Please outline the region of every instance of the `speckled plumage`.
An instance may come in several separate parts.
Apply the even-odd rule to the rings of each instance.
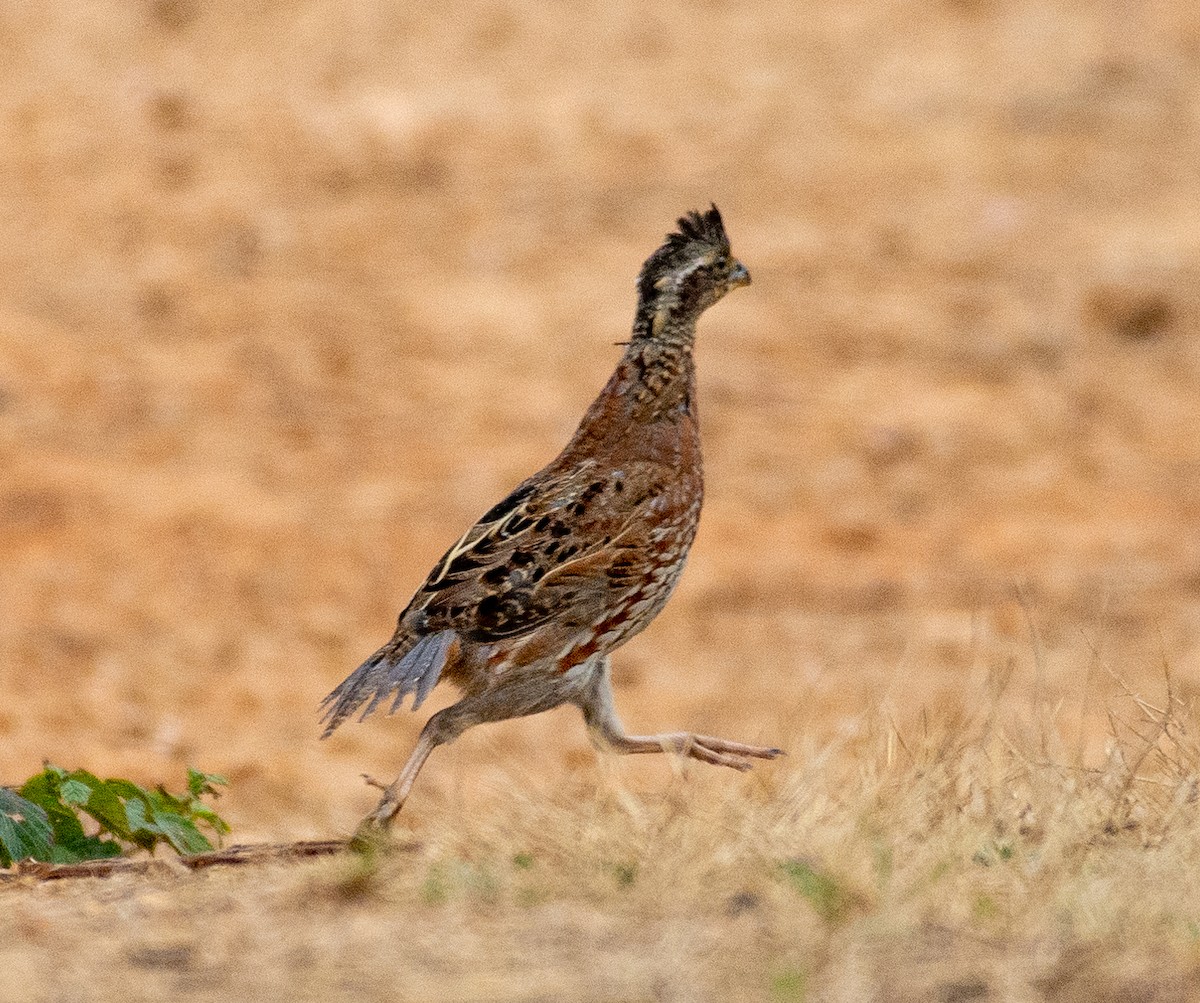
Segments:
[[[774,758],[780,751],[683,733],[643,737],[625,735],[612,707],[607,655],[648,625],[666,603],[679,578],[697,527],[704,492],[692,353],[696,321],[702,312],[732,289],[750,283],[747,271],[733,256],[716,206],[706,213],[689,213],[644,265],[638,279],[638,304],[631,339],[614,373],[559,456],[493,507],[442,557],[400,617],[394,637],[325,698],[326,736],[365,703],[364,718],[389,699],[393,712],[410,692],[415,709],[441,677],[459,686],[463,699],[432,717],[403,771],[364,825],[385,827],[398,811],[429,752],[475,724],[531,714],[570,702],[580,707],[596,744],[622,752],[676,751],[710,762],[745,770],[751,757]]]

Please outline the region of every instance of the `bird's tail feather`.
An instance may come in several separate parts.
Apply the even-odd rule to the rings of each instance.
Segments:
[[[361,721],[374,712],[378,705],[394,693],[395,698],[388,713],[394,713],[409,693],[414,693],[413,711],[421,705],[440,677],[450,645],[457,636],[454,631],[446,630],[419,638],[416,644],[400,655],[390,644],[376,652],[353,672],[323,700],[321,706],[325,711],[322,721],[327,725],[321,738],[327,737],[365,702],[370,701],[360,717]]]

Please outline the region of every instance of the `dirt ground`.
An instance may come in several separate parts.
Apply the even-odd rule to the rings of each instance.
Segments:
[[[682,211],[716,201],[754,282],[704,317],[697,347],[708,491],[701,532],[680,590],[660,620],[616,658],[618,701],[630,728],[684,727],[787,746],[792,756],[749,779],[687,775],[699,800],[794,789],[819,752],[847,767],[880,719],[901,744],[971,710],[988,679],[1010,671],[1005,724],[1082,768],[1102,766],[1122,683],[1160,699],[1167,665],[1178,706],[1190,709],[1200,688],[1200,25],[1193,4],[945,0],[939,3],[703,3],[673,10],[613,4],[232,3],[225,0],[80,1],[0,10],[0,781],[20,781],[43,762],[177,785],[187,764],[231,778],[222,808],[240,841],[316,838],[347,832],[373,800],[359,773],[388,776],[405,757],[425,714],[373,720],[318,743],[316,703],[382,640],[426,570],[467,524],[559,448],[615,362],[632,316],[636,270]],[[665,760],[598,764],[572,711],[475,731],[433,757],[404,813],[414,838],[444,849],[494,811],[572,812],[598,786],[655,804],[680,782]],[[488,965],[525,927],[469,930],[454,897],[417,910],[445,946],[436,992],[445,999],[736,999],[803,997],[805,980],[740,981],[735,966],[700,981],[579,986],[568,979],[455,984],[455,966]],[[293,972],[289,925],[310,879],[272,870],[149,887],[156,924],[228,916],[232,931],[279,927],[252,965]],[[85,882],[87,890],[27,892],[17,950],[38,998],[78,998],[37,960],[91,942],[134,886]],[[634,915],[567,892],[538,929],[589,922],[600,963],[606,926]],[[337,913],[346,941],[378,952],[378,906]],[[289,998],[340,998],[354,979],[292,985]],[[667,919],[655,959],[701,950]],[[202,980],[172,984],[174,996],[225,991]],[[398,998],[364,974],[357,998]],[[542,945],[568,971],[572,952]],[[419,971],[402,992],[421,998]]]

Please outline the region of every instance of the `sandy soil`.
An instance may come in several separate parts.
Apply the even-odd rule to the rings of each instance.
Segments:
[[[850,0],[797,12],[792,4],[716,2],[650,14],[634,5],[280,4],[151,0],[7,7],[0,23],[0,780],[19,781],[43,761],[174,783],[189,763],[232,779],[223,807],[241,840],[307,838],[346,832],[372,800],[358,774],[388,775],[405,756],[424,716],[376,720],[317,743],[316,702],[382,640],[430,564],[471,520],[560,447],[615,360],[632,314],[635,271],[682,210],[716,201],[755,282],[704,318],[698,349],[709,492],[700,537],[672,607],[618,657],[618,700],[631,727],[683,726],[790,747],[782,778],[812,751],[883,713],[902,734],[957,712],[997,669],[1011,666],[1014,722],[1053,721],[1055,742],[1101,763],[1116,672],[1144,691],[1161,691],[1165,662],[1186,705],[1200,679],[1200,27],[1191,5],[952,0],[929,6]],[[600,775],[578,720],[568,711],[472,733],[431,761],[405,813],[417,832],[512,796],[579,790]],[[673,781],[664,761],[617,766],[633,792],[655,796]]]

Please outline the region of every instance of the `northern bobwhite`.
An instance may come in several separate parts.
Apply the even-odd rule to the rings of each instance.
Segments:
[[[364,719],[389,698],[392,713],[411,692],[414,711],[442,677],[461,688],[462,699],[430,717],[406,765],[363,824],[365,829],[386,828],[402,806],[421,767],[433,749],[475,725],[537,713],[570,702],[580,707],[594,745],[622,753],[672,752],[740,770],[750,768],[750,757],[772,759],[782,751],[683,732],[645,736],[627,736],[613,708],[609,654],[647,626],[665,605],[679,578],[698,525],[703,489],[693,356],[694,329],[701,313],[733,289],[750,284],[749,272],[733,255],[716,206],[705,213],[690,212],[645,263],[638,278],[638,304],[630,341],[612,376],[559,456],[483,515],[442,558],[400,616],[395,635],[325,698],[325,738],[365,702]]]

